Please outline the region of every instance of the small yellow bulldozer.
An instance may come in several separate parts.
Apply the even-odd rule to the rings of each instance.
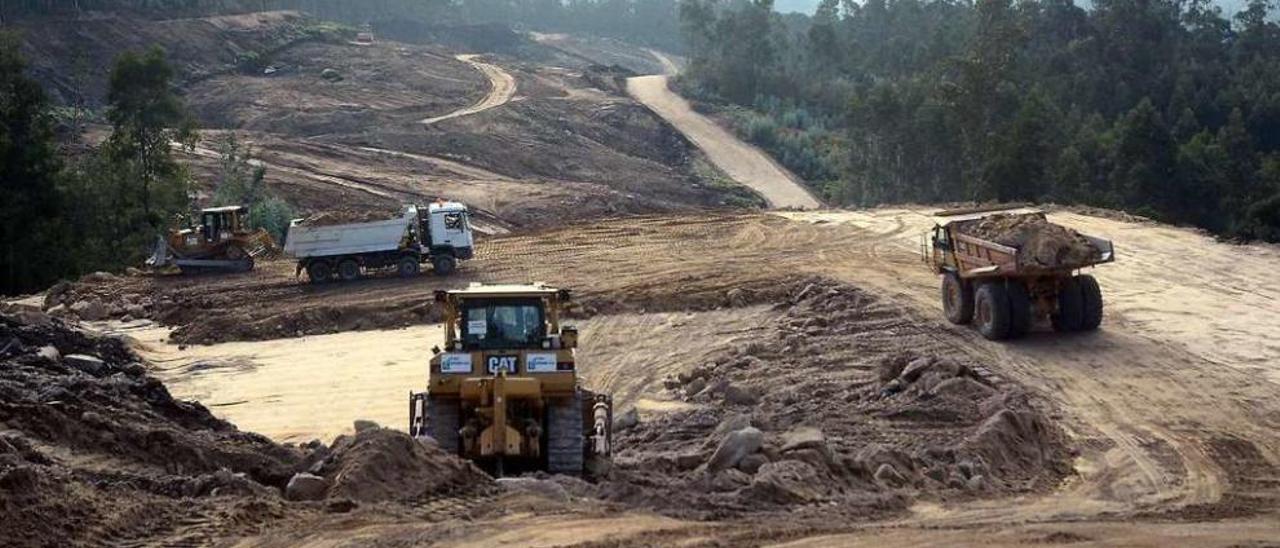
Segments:
[[[561,308],[568,303],[569,292],[540,285],[473,285],[466,289],[436,292],[436,300],[444,310],[445,349],[433,348],[426,392],[410,394],[410,433],[416,437],[430,437],[444,450],[471,460],[496,476],[534,470],[573,475],[600,474],[607,470],[611,453],[612,402],[609,396],[591,392],[580,386],[575,359],[577,329],[561,325]]]
[[[274,239],[264,230],[249,231],[244,221],[248,210],[245,206],[226,206],[203,209],[200,213],[200,223],[194,227],[170,231],[168,235],[159,237],[151,255],[146,261],[147,266],[155,269],[178,268],[183,273],[195,273],[211,271],[236,272],[247,272],[254,268],[255,258],[272,252],[277,248]]]

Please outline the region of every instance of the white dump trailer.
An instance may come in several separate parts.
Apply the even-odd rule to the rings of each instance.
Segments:
[[[297,273],[306,272],[312,283],[328,282],[335,278],[346,281],[357,279],[370,271],[394,269],[402,277],[418,275],[421,264],[430,262],[436,275],[447,276],[455,270],[458,262],[473,257],[473,237],[466,206],[456,202],[437,202],[425,207],[414,205],[406,206],[400,217],[387,220],[333,225],[308,225],[301,219],[291,222],[284,248],[285,253],[297,259]]]

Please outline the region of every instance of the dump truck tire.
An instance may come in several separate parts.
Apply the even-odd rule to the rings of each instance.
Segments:
[[[997,282],[983,284],[975,293],[975,322],[980,333],[989,340],[1002,340],[1009,337],[1011,324],[1009,300],[1007,290],[1003,284]]]
[[[584,400],[580,391],[575,391],[574,396],[551,402],[547,409],[546,444],[547,472],[571,475],[581,475],[584,469],[584,443],[583,410]]]
[[[458,455],[460,448],[460,438],[459,434],[461,409],[461,400],[454,398],[442,398],[428,395],[425,412],[426,416],[425,425],[426,434],[432,438],[442,450],[450,454]]]
[[[1087,331],[1096,330],[1101,324],[1103,313],[1103,299],[1099,283],[1090,275],[1081,275],[1076,278],[1082,296],[1082,318],[1080,330]]]
[[[1019,338],[1025,336],[1030,330],[1032,326],[1032,305],[1028,290],[1025,284],[1018,281],[1010,280],[1006,286],[1010,311],[1010,323],[1009,338]]]
[[[1059,332],[1072,332],[1080,330],[1084,323],[1084,298],[1080,283],[1076,278],[1067,278],[1061,282],[1057,297],[1057,312],[1051,315],[1051,321],[1055,330]]]
[[[353,259],[345,259],[338,264],[338,268],[337,270],[339,278],[344,281],[354,281],[359,279],[361,274],[359,263]]]
[[[307,265],[306,269],[310,282],[314,284],[320,284],[329,282],[332,277],[332,270],[328,262],[324,261],[314,261]]]
[[[456,259],[451,256],[444,255],[435,257],[432,260],[433,268],[436,275],[441,276],[447,276],[453,273],[456,267]]]
[[[415,257],[409,256],[404,256],[397,262],[397,274],[403,278],[408,278],[417,276],[420,271],[420,266],[418,261]]]
[[[959,325],[967,324],[972,322],[974,311],[974,294],[972,284],[961,279],[957,274],[949,272],[943,275],[941,294],[945,316],[951,323]]]

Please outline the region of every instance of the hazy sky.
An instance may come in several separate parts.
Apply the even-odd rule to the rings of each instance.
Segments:
[[[820,0],[775,0],[775,9],[781,13],[794,12],[812,14]],[[1239,8],[1245,4],[1247,0],[1217,0],[1217,4],[1223,7],[1224,14],[1229,16],[1235,13]],[[1089,0],[1077,0],[1076,3],[1083,6],[1089,6]]]

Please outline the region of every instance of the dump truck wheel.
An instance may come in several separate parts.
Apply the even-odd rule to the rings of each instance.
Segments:
[[[426,408],[425,433],[433,439],[442,450],[450,454],[458,454],[460,447],[460,438],[459,434],[461,415],[461,400],[454,398],[442,398],[429,395],[426,402]]]
[[[551,473],[578,475],[582,473],[584,468],[584,447],[583,410],[584,400],[580,391],[575,391],[574,397],[555,400],[547,407],[546,418],[546,447],[547,471]]]
[[[432,260],[433,268],[436,275],[441,276],[448,276],[456,269],[456,259],[451,256],[444,255],[435,257]]]
[[[974,294],[972,284],[959,278],[957,274],[949,272],[943,275],[941,291],[945,317],[952,323],[959,325],[967,324],[972,322],[974,313]]]
[[[397,272],[400,277],[405,278],[413,277],[418,275],[420,270],[420,265],[416,258],[410,256],[406,256],[401,258],[397,264]]]
[[[1008,294],[1003,284],[997,283],[987,283],[979,287],[975,296],[975,322],[980,333],[989,340],[1001,340],[1009,337],[1011,320]]]
[[[1103,299],[1100,286],[1094,277],[1090,275],[1080,275],[1076,279],[1081,291],[1082,303],[1082,318],[1080,329],[1086,331],[1096,330],[1101,324],[1103,313]]]
[[[1084,298],[1080,283],[1076,278],[1067,278],[1061,282],[1057,297],[1057,312],[1051,315],[1051,321],[1055,330],[1059,332],[1071,332],[1080,330],[1084,323]]]
[[[1019,338],[1024,336],[1030,331],[1032,324],[1032,306],[1029,293],[1025,284],[1021,282],[1010,280],[1006,287],[1010,311],[1010,325],[1009,338]]]
[[[345,281],[354,281],[359,279],[361,274],[359,263],[353,259],[348,259],[341,261],[338,265],[338,274],[340,278]]]
[[[328,262],[324,261],[315,261],[308,264],[306,270],[311,283],[316,284],[326,283],[331,280],[332,274],[332,270]]]

